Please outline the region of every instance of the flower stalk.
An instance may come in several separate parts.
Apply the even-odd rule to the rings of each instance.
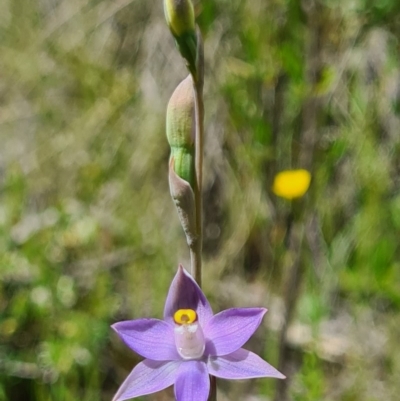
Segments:
[[[187,212],[178,207],[178,214],[180,213],[181,222],[186,235],[190,253],[191,265],[191,275],[200,287],[202,283],[202,262],[203,222],[202,187],[204,135],[204,106],[203,97],[204,75],[204,49],[202,37],[199,27],[195,23],[194,11],[193,6],[190,0],[164,0],[164,8],[167,24],[171,32],[175,39],[177,47],[185,61],[192,78],[194,101],[194,178],[193,192],[194,200],[194,222],[190,222],[190,219],[182,219],[182,210],[186,216],[193,211],[191,210]],[[214,377],[210,376],[210,382],[209,401],[216,401],[216,381]],[[194,233],[188,232],[187,227],[194,228]],[[189,190],[184,198],[188,199]]]
[[[203,95],[204,73],[204,52],[202,36],[198,26],[197,28],[197,63],[196,67],[197,73],[197,80],[193,79],[195,103],[195,173],[196,183],[194,191],[195,201],[197,240],[196,247],[191,250],[191,268],[193,276],[200,287],[201,285],[201,275],[202,261],[201,257],[202,251],[203,219],[202,212],[203,208],[202,203],[202,184],[204,135],[204,108]]]

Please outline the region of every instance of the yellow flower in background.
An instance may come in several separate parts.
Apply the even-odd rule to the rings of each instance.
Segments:
[[[301,169],[296,170],[286,170],[279,173],[275,176],[273,185],[272,190],[275,195],[291,200],[292,199],[302,197],[307,191],[310,185],[311,178],[311,174],[307,170]]]

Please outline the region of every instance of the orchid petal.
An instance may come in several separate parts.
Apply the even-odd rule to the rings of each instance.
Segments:
[[[166,301],[164,312],[164,319],[169,322],[173,322],[173,316],[176,311],[180,309],[192,309],[196,311],[199,323],[203,326],[209,321],[213,314],[209,303],[201,289],[188,272],[180,265],[178,271],[173,280],[170,287]]]
[[[177,401],[207,401],[210,388],[210,381],[205,362],[193,360],[182,363],[179,368],[176,376],[175,389],[175,396]]]
[[[170,324],[164,321],[156,319],[138,319],[136,320],[124,321],[115,323],[112,327],[129,347],[143,357],[157,361],[176,360],[181,359],[176,349],[174,337],[174,329]]]
[[[248,379],[262,377],[271,377],[279,379],[285,379],[285,376],[257,355],[251,352],[242,348],[232,353],[224,356],[210,357],[207,363],[209,374],[224,379]]]
[[[121,401],[140,396],[160,391],[172,385],[175,381],[177,371],[181,362],[170,362],[154,361],[146,359],[135,367],[120,387],[113,399],[113,401]]]
[[[206,347],[206,355],[216,356],[227,355],[239,349],[253,334],[260,324],[264,315],[268,311],[264,308],[232,308],[221,312],[212,317],[203,329],[208,341]]]

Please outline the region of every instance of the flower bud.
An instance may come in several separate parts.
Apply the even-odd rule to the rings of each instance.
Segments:
[[[195,29],[195,18],[193,5],[191,0],[164,0],[164,11],[167,24],[176,41],[176,44],[182,56],[186,61],[187,67],[193,76],[196,76],[197,41]]]
[[[195,133],[194,110],[194,100],[192,79],[190,75],[181,82],[175,90],[171,97],[167,108],[166,127],[166,131],[168,142],[171,148],[171,161],[173,158],[173,167],[176,174],[181,178],[189,183],[193,189],[194,179],[194,139]]]
[[[170,29],[172,33],[175,37],[179,37],[189,32],[195,32],[195,23],[194,8],[191,0],[164,0],[164,11],[167,24]]]

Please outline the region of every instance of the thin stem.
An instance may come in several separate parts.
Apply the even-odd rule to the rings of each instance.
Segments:
[[[210,376],[210,391],[208,401],[217,401],[217,392],[216,381],[216,377],[214,376]]]
[[[200,31],[197,26],[197,72],[196,77],[193,77],[194,88],[195,106],[195,163],[196,181],[194,190],[195,200],[196,228],[196,240],[190,248],[191,260],[191,266],[192,276],[201,287],[202,247],[202,176],[203,164],[204,120],[203,88],[204,76],[204,54],[202,37]]]
[[[196,77],[193,77],[194,86],[196,134],[195,143],[195,161],[196,183],[194,190],[195,197],[196,219],[196,241],[193,248],[191,249],[192,275],[195,279],[197,283],[201,286],[202,248],[202,233],[203,229],[202,206],[202,186],[204,139],[204,108],[203,97],[204,75],[204,50],[201,32],[196,26],[197,44]],[[208,401],[217,401],[217,391],[216,378],[210,375],[210,391]]]
[[[289,274],[287,278],[286,291],[284,298],[285,308],[284,319],[284,323],[280,333],[279,344],[279,357],[278,370],[287,373],[287,369],[289,360],[288,355],[290,350],[287,341],[288,328],[295,310],[299,296],[299,290],[303,279],[304,269],[301,263],[301,251],[304,234],[303,228],[298,222],[290,231],[287,251],[295,255],[295,259],[289,270]],[[290,379],[277,381],[277,382],[274,401],[286,401],[288,398],[288,393],[287,395]]]

